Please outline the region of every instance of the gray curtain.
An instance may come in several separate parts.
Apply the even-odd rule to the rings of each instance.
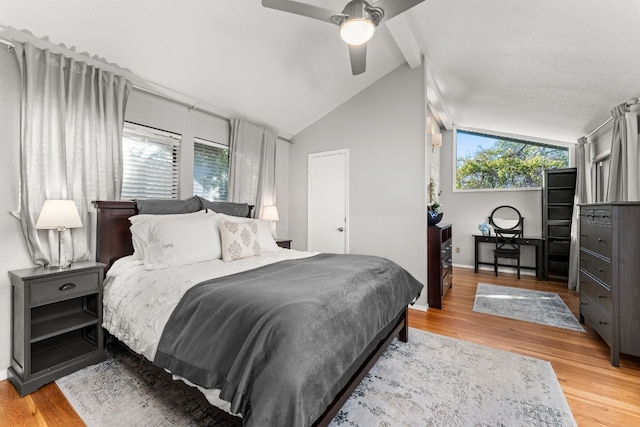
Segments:
[[[89,246],[88,213],[92,201],[99,199],[118,200],[122,183],[122,159],[121,142],[126,102],[132,85],[125,78],[28,43],[13,42],[20,67],[22,94],[20,219],[30,254],[36,264],[50,263],[52,253],[57,255],[57,243],[53,232],[35,230],[35,225],[45,199],[71,199],[76,202],[84,227],[64,231],[63,260],[89,260],[91,252]]]
[[[579,139],[575,149],[576,165],[576,186],[572,219],[568,281],[568,288],[579,291],[579,263],[580,259],[579,250],[580,241],[579,238],[580,234],[579,211],[578,204],[592,201],[590,196],[591,192],[589,188],[591,181],[591,168],[590,161],[586,154],[587,142],[585,137]]]
[[[638,145],[638,114],[637,107],[628,112],[628,103],[623,103],[612,110],[613,124],[613,132],[611,150],[609,182],[606,201],[640,201],[640,176],[638,168],[640,163]]]
[[[230,157],[229,190],[228,200],[232,202],[255,204],[255,217],[261,217],[264,206],[275,205],[276,200],[275,171],[276,147],[277,133],[270,129],[234,117],[231,121]]]

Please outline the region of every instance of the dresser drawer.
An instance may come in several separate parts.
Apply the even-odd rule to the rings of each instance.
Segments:
[[[98,272],[92,272],[86,274],[62,277],[57,279],[52,279],[30,282],[30,300],[31,304],[40,302],[53,300],[59,298],[64,298],[70,294],[76,294],[94,291],[99,291],[100,280]]]
[[[581,221],[588,221],[597,223],[602,224],[611,224],[611,211],[610,207],[600,207],[595,208],[581,208],[579,215]]]
[[[611,262],[593,255],[581,249],[580,254],[580,268],[610,287],[611,286],[612,270]]]
[[[603,256],[610,259],[611,258],[612,230],[610,225],[591,222],[581,222],[580,227],[580,246],[590,250]]]
[[[580,300],[580,308],[582,316],[586,319],[586,323],[596,331],[604,340],[611,348],[613,335],[612,317],[606,313],[590,298],[586,295],[581,293]]]
[[[595,280],[583,271],[580,271],[580,293],[586,295],[602,308],[607,314],[611,315],[613,302],[612,301],[612,294],[611,290]]]

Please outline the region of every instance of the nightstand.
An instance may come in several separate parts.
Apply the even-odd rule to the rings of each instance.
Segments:
[[[290,239],[276,239],[276,243],[279,247],[287,249],[291,249],[291,244],[292,240]]]
[[[12,355],[8,375],[9,379],[22,397],[46,384],[86,366],[103,361],[105,357],[102,323],[102,287],[104,264],[93,262],[78,262],[72,264],[70,268],[59,270],[50,270],[40,267],[10,271],[12,290]]]

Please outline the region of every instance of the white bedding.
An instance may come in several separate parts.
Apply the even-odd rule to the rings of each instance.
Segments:
[[[257,257],[251,257],[229,262],[216,260],[157,270],[145,270],[143,262],[131,256],[121,258],[110,268],[104,282],[103,309],[103,327],[134,351],[153,361],[162,332],[172,312],[186,291],[193,286],[208,279],[237,273],[284,260],[305,258],[318,253],[283,249],[270,253],[265,253]],[[228,411],[224,401],[217,398],[218,390],[206,390],[198,387],[211,403]]]

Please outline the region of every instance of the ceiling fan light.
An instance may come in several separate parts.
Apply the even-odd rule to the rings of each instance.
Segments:
[[[356,18],[349,19],[342,23],[339,30],[341,38],[347,43],[351,45],[360,45],[367,42],[373,36],[376,27],[372,21],[368,19]]]

